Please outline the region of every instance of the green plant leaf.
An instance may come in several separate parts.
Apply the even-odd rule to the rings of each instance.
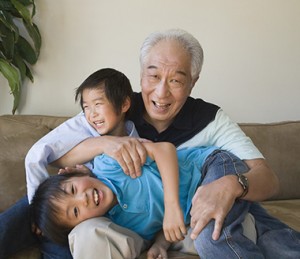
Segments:
[[[38,57],[35,51],[26,39],[21,36],[19,36],[19,40],[16,44],[16,49],[22,58],[27,62],[32,65],[36,63]]]
[[[19,71],[21,78],[22,83],[26,77],[26,65],[22,58],[21,57],[17,52],[16,55],[15,54],[12,64],[13,62],[13,65],[19,69]]]
[[[14,8],[11,2],[7,0],[1,0],[0,3],[0,10],[12,10],[10,9]]]
[[[20,56],[17,54],[16,54],[13,61],[13,65],[18,68],[21,75],[21,78],[22,82],[24,81],[27,76],[31,81],[32,82],[34,82],[34,79],[30,69]]]
[[[14,102],[12,112],[14,114],[18,106],[20,98],[20,94],[21,78],[18,69],[4,59],[2,58],[0,58],[0,70],[3,75],[8,81],[11,91],[14,97]]]
[[[19,2],[23,4],[25,6],[33,5],[34,4],[34,0],[19,0]]]
[[[26,76],[30,79],[33,84],[34,80],[34,79],[31,71],[29,67],[25,64],[26,68]]]
[[[9,13],[5,11],[0,11],[0,21],[4,24],[1,26],[6,26],[9,30],[15,33],[15,37],[17,41],[17,39],[19,34],[19,30],[18,28],[15,24],[13,20],[13,16]],[[5,33],[4,33],[1,28],[0,35],[1,33],[1,37],[5,36]]]
[[[15,42],[15,38],[14,33],[7,28],[7,27],[2,24],[0,24],[1,38],[1,46],[2,44],[1,50],[7,59],[10,61],[13,59],[14,54]]]
[[[27,77],[33,82],[34,79],[31,70],[30,66],[36,63],[39,56],[42,42],[40,33],[38,27],[34,24],[32,19],[36,12],[36,8],[34,0],[0,0],[0,73],[7,79],[11,92],[14,96],[14,100],[12,112],[14,114],[19,104],[22,84]],[[20,23],[23,22],[24,28]],[[26,35],[21,34],[25,31]],[[22,27],[22,31],[18,29]],[[23,30],[25,27],[26,31]]]
[[[41,44],[41,36],[38,28],[35,23],[31,24],[27,23],[24,19],[23,21],[24,25],[28,32],[28,33],[32,39],[35,47],[36,56],[38,57],[40,52]]]
[[[12,3],[19,13],[24,20],[29,23],[32,24],[32,16],[30,12],[27,7],[22,4],[22,3],[17,0],[11,0]]]

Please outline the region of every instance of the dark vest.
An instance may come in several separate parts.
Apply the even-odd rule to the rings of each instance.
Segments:
[[[144,112],[145,108],[142,98],[141,93],[134,93],[133,101],[130,112],[128,118],[133,121],[140,136],[140,137],[148,139],[154,142],[161,142],[163,141],[170,142],[177,146],[185,142],[193,137],[205,128],[210,122],[214,120],[219,107],[213,104],[205,102],[201,99],[197,99],[189,97],[184,105],[180,111],[176,116],[172,123],[164,132],[158,133],[156,129],[150,124],[145,121],[143,117]]]

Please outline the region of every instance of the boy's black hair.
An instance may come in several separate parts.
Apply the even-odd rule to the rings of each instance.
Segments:
[[[114,69],[110,68],[105,68],[97,71],[92,74],[84,80],[84,82],[76,89],[75,98],[76,103],[80,97],[80,104],[83,109],[83,101],[82,96],[83,90],[88,89],[103,89],[105,93],[106,97],[112,104],[117,114],[121,113],[122,106],[127,98],[129,98],[131,103],[132,101],[133,91],[129,79],[122,73]],[[126,118],[129,114],[129,110],[126,114]]]
[[[30,205],[30,210],[33,223],[42,231],[42,234],[54,242],[60,244],[64,245],[68,244],[68,235],[71,231],[73,227],[66,226],[61,223],[58,217],[60,212],[56,202],[60,200],[64,196],[66,196],[66,192],[62,188],[62,184],[72,177],[79,177],[86,176],[86,173],[77,173],[68,173],[51,176],[44,181],[37,189]],[[91,173],[90,176],[95,177]]]

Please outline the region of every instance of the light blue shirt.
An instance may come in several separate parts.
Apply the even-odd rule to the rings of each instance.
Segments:
[[[85,117],[83,112],[81,112],[76,116],[71,118],[54,129],[34,144],[27,154],[25,161],[28,200],[31,201],[37,188],[45,179],[49,177],[47,170],[48,165],[62,156],[78,144],[87,138],[100,136],[99,134],[88,122]],[[134,137],[139,137],[133,122],[127,121],[125,126],[128,135]],[[87,163],[86,165],[91,169],[91,163]]]
[[[164,197],[161,177],[155,162],[148,157],[146,162],[142,169],[142,175],[135,179],[130,178],[129,176],[125,175],[118,163],[112,158],[106,155],[99,155],[94,160],[94,166],[93,173],[103,182],[116,194],[119,204],[113,207],[107,214],[110,219],[117,224],[130,229],[137,233],[147,240],[152,240],[156,234],[162,227],[164,212]],[[184,220],[187,225],[190,221],[190,211],[192,199],[196,190],[200,183],[202,167],[207,156],[217,149],[216,147],[200,147],[196,148],[189,148],[177,150],[179,166],[179,192],[180,204],[184,214]]]

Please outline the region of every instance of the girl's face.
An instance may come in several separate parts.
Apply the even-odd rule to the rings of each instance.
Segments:
[[[101,135],[123,136],[126,135],[124,123],[124,116],[128,109],[129,109],[130,103],[124,102],[126,103],[122,106],[122,110],[120,114],[116,114],[116,110],[106,96],[104,90],[100,88],[94,89],[87,89],[83,90],[82,94],[83,104],[83,109],[86,118],[90,125]]]
[[[117,204],[116,198],[113,192],[103,183],[99,180],[92,177],[88,176],[73,177],[68,180],[61,185],[66,194],[63,198],[59,199],[56,204],[60,210],[59,217],[60,221],[67,226],[74,227],[83,221],[90,218],[102,216],[115,205]]]

